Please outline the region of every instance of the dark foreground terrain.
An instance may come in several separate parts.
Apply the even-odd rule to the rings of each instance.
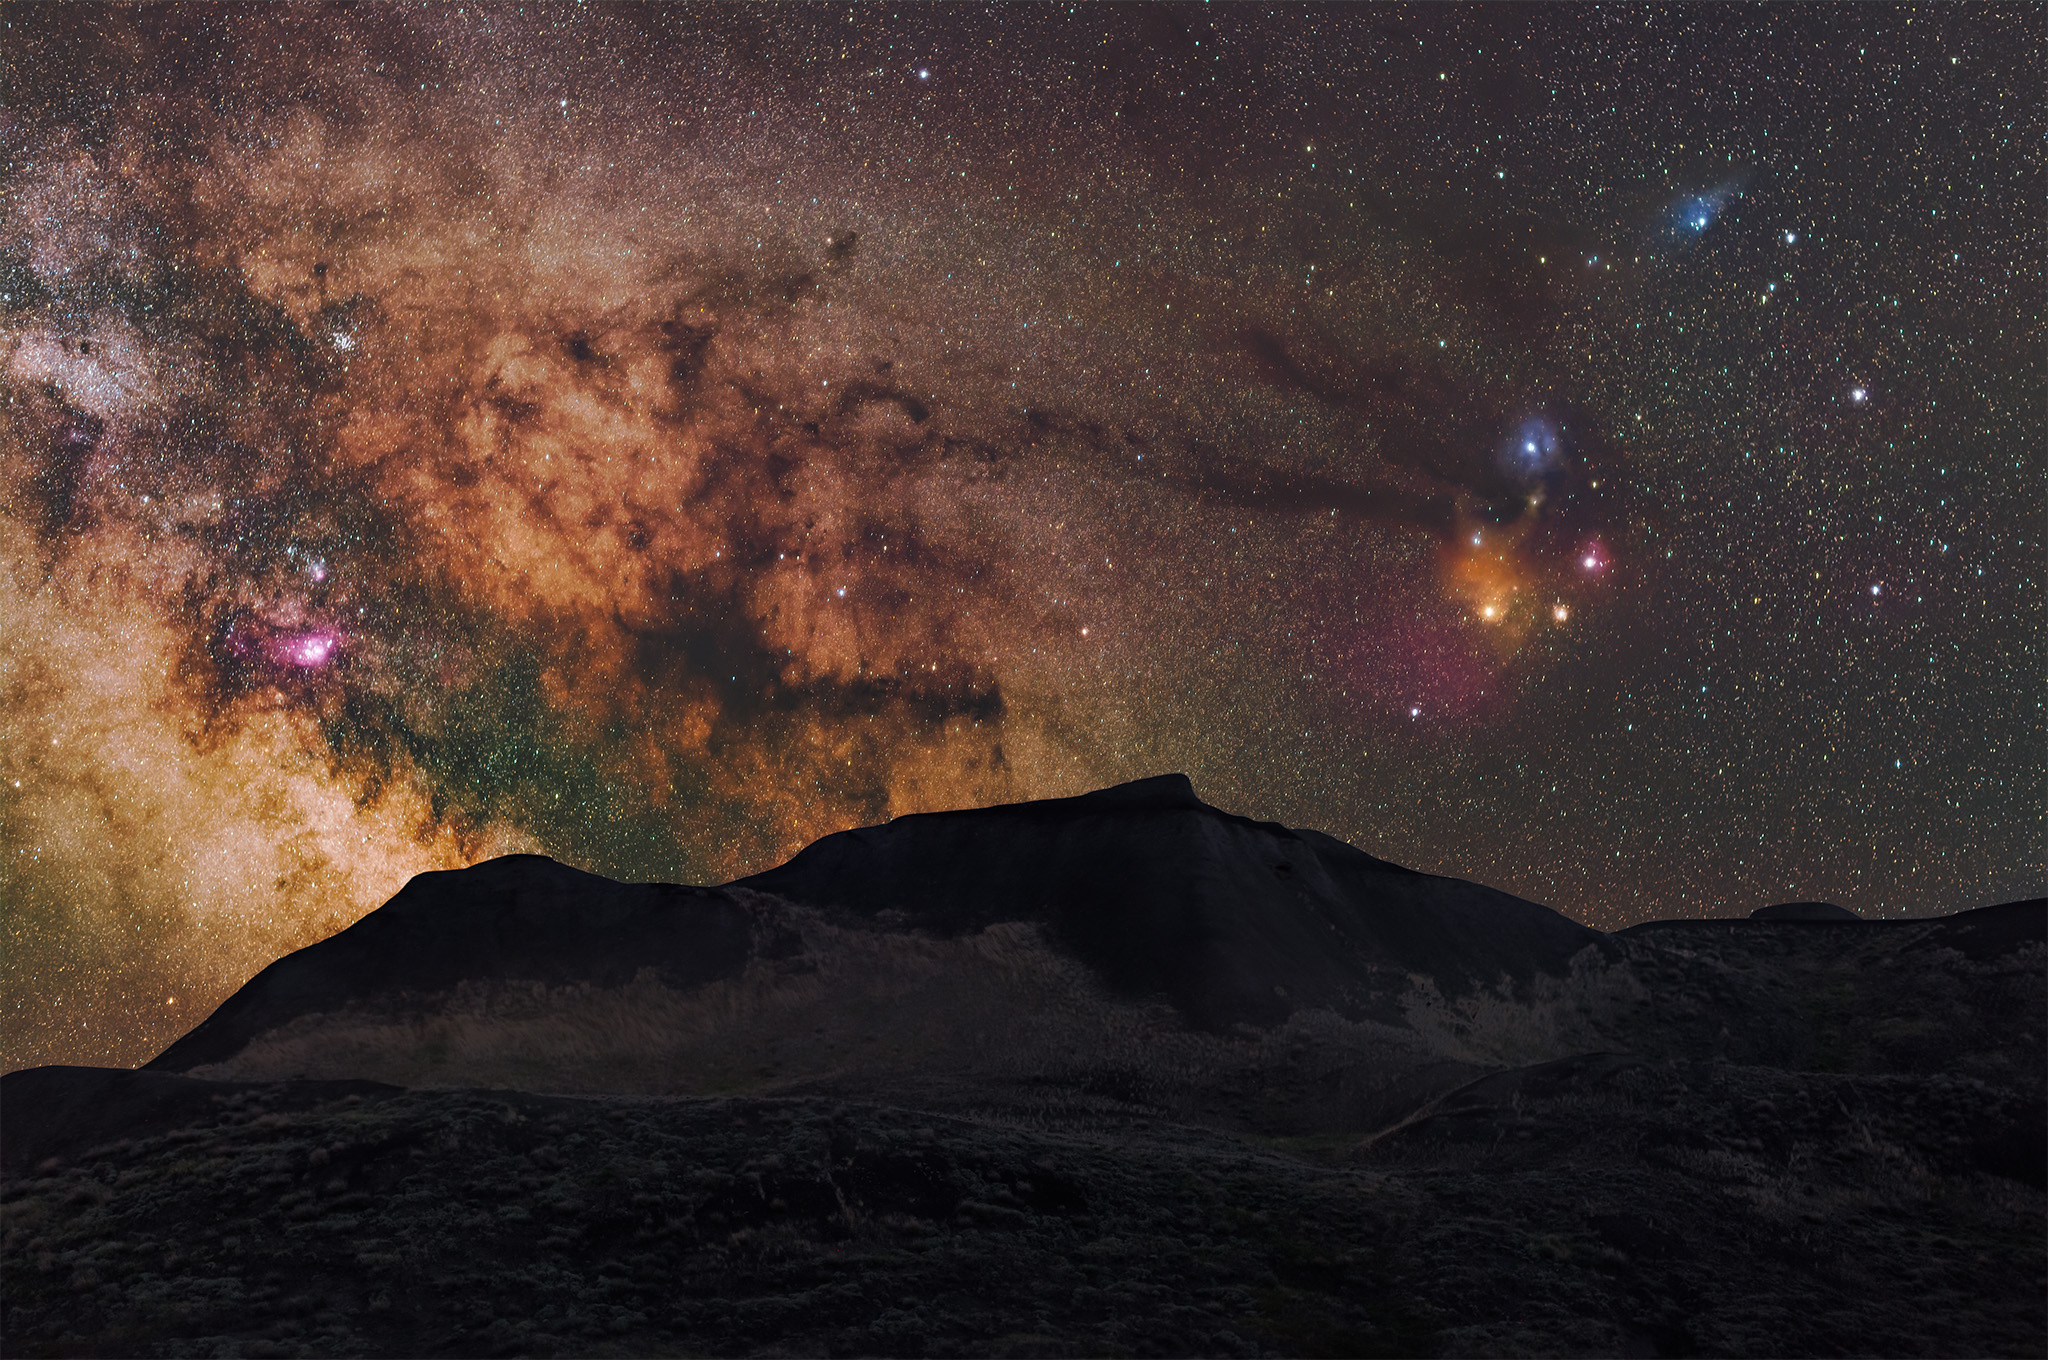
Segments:
[[[1823,904],[1793,904],[1753,919],[1651,923],[1609,936],[1495,891],[1390,866],[1329,838],[1219,813],[1176,776],[1064,801],[912,819],[825,840],[777,871],[716,890],[615,884],[530,855],[421,878],[352,929],[276,963],[143,1071],[43,1067],[0,1077],[0,1349],[24,1355],[2043,1355],[2048,1338],[2048,905],[2035,900],[1921,921],[1866,922]]]
[[[1236,1137],[1105,1113],[1062,1129],[817,1099],[607,1100],[281,1084],[238,1087],[142,1073],[107,1077],[167,1084],[148,1133],[58,1157],[6,1182],[4,1331],[9,1355],[1478,1355],[2038,1355],[2047,1332],[2041,1187],[1982,1167],[2002,1154],[1971,1139],[2017,1114],[1983,1082],[1825,1076],[1709,1064],[1655,1065],[1604,1055],[1493,1077],[1370,1147]]]

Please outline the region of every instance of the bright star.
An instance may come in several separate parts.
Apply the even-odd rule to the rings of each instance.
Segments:
[[[1865,402],[1868,396],[1867,389],[1860,387],[1852,389],[1849,394],[1850,400],[1854,403],[1861,404]]]

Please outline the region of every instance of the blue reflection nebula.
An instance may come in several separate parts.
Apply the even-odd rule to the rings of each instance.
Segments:
[[[1510,466],[1523,474],[1534,475],[1542,472],[1551,466],[1563,451],[1563,440],[1560,430],[1548,418],[1537,416],[1526,419],[1512,431],[1506,451]]]
[[[1695,237],[1704,233],[1718,221],[1734,198],[1742,191],[1739,180],[1729,180],[1708,190],[1681,198],[1671,209],[1670,226],[1673,233],[1682,237]]]

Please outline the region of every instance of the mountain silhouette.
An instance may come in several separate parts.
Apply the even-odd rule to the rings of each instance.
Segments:
[[[727,893],[665,884],[625,884],[572,868],[543,855],[501,856],[466,869],[419,874],[387,903],[334,936],[275,961],[145,1067],[174,1073],[231,1057],[255,1036],[302,1016],[328,1012],[365,999],[430,996],[469,983],[522,979],[547,984],[588,983],[617,987],[646,970],[673,985],[685,987],[738,973],[755,951],[750,914]]]
[[[224,1077],[375,1080],[682,1092],[990,1078],[1138,1092],[1159,1086],[1158,1071],[1193,1063],[1205,1073],[1268,1071],[1273,1032],[1301,1014],[1352,1027],[1344,1036],[1297,1035],[1292,1047],[1347,1048],[1318,1062],[1350,1071],[1312,1124],[1357,1123],[1486,1065],[1441,1032],[1460,1008],[1513,1008],[1582,967],[1619,957],[1610,939],[1549,909],[1479,885],[1406,870],[1324,835],[1234,816],[1200,802],[1184,775],[1163,775],[1072,798],[915,816],[824,838],[776,869],[717,888],[618,884],[536,856],[508,856],[459,871],[424,874],[351,928],[272,964],[147,1068]],[[1217,1103],[1181,1081],[1179,1105]],[[758,1059],[750,1079],[731,1060],[740,1050]]]
[[[1573,954],[1602,945],[1604,936],[1545,907],[1476,884],[1416,872],[1373,857],[1327,835],[1234,816],[1200,802],[1185,774],[1167,774],[1072,798],[915,816],[822,838],[783,865],[739,884],[795,901],[879,921],[888,912],[905,927],[951,937],[1008,921],[1043,921],[1055,942],[1127,997],[1162,992],[1191,1023],[1207,1028],[1277,1023],[1301,1007],[1320,1006],[1348,1014],[1371,1013],[1394,977],[1427,976],[1452,995],[1504,979],[1566,973]]]

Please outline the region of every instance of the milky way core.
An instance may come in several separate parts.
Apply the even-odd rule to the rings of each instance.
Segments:
[[[1051,796],[1176,768],[1221,807],[1330,831],[1382,856],[1528,895],[1599,926],[1824,897],[1874,915],[1952,910],[2041,888],[2039,326],[2019,271],[2038,204],[2035,10],[1483,10],[540,7],[13,7],[6,13],[0,263],[0,876],[5,1064],[143,1061],[269,961],[351,923],[419,872],[529,849],[614,877],[710,883],[771,866],[819,834],[915,811]]]

